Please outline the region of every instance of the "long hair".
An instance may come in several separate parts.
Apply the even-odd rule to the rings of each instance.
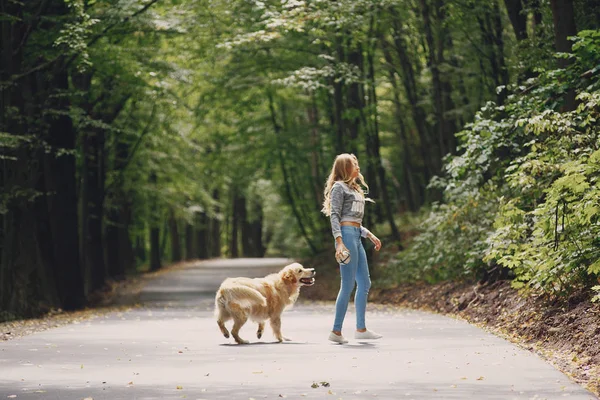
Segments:
[[[359,162],[354,154],[344,153],[336,156],[330,174],[325,182],[323,207],[321,212],[327,216],[330,216],[331,212],[331,191],[333,186],[336,181],[341,181],[347,184],[351,188],[360,194],[364,199],[365,195],[363,188],[363,185],[367,190],[368,193],[369,186],[365,183],[363,175],[359,173],[358,178],[352,178],[351,175],[354,168],[354,164]],[[373,200],[365,198],[368,202]]]

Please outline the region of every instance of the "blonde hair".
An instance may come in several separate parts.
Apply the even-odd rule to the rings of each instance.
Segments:
[[[347,184],[352,189],[358,192],[364,199],[365,193],[361,185],[367,189],[367,194],[369,188],[367,184],[365,183],[363,175],[359,173],[357,178],[352,178],[352,173],[354,169],[354,164],[358,164],[358,160],[354,154],[344,153],[336,156],[330,174],[325,183],[323,207],[321,212],[327,216],[330,216],[331,212],[331,191],[333,186],[336,181],[341,181]],[[365,198],[368,202],[373,200]]]

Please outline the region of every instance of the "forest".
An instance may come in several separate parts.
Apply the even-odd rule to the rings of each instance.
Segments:
[[[309,256],[333,249],[329,221],[320,211],[325,180],[336,154],[347,152],[358,156],[374,204],[369,204],[364,224],[398,249],[383,280],[436,282],[454,279],[511,279],[513,287],[554,299],[582,289],[595,301],[600,300],[600,65],[600,1],[596,0],[114,0],[0,0],[0,321],[36,315],[54,309],[73,310],[85,307],[91,294],[144,268],[153,272],[178,261],[220,257]]]

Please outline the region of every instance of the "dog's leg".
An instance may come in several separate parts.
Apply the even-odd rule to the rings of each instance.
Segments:
[[[242,327],[246,322],[248,318],[245,311],[237,304],[230,304],[230,309],[234,322],[234,324],[232,328],[231,333],[233,337],[238,344],[245,344],[250,343],[239,336],[239,332]]]
[[[216,311],[217,323],[221,331],[225,338],[229,338],[230,337],[230,333],[229,332],[225,326],[225,322],[231,319],[231,315],[227,310],[223,304],[218,304],[216,308]]]
[[[257,338],[259,339],[261,338],[264,330],[265,323],[264,322],[260,322],[258,323]]]
[[[291,339],[284,337],[281,332],[281,321],[280,317],[276,317],[271,319],[270,322],[271,327],[272,327],[275,338],[280,342],[284,341],[291,341]]]
[[[218,319],[217,322],[220,329],[225,338],[229,338],[230,336],[229,332],[225,326],[224,321],[220,319]]]

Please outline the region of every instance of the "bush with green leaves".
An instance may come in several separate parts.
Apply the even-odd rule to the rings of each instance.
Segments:
[[[420,225],[421,234],[415,238],[410,248],[397,257],[395,271],[406,270],[410,278],[435,281],[463,276],[479,277],[493,268],[505,267],[512,271],[514,287],[527,289],[553,297],[566,295],[578,289],[592,288],[596,293],[594,300],[598,300],[600,271],[600,131],[597,122],[600,112],[600,31],[584,31],[574,38],[573,55],[557,55],[570,58],[572,63],[566,68],[539,72],[538,78],[528,80],[524,86],[506,88],[512,92],[505,105],[500,107],[489,104],[480,110],[474,121],[458,134],[461,141],[459,154],[446,159],[444,176],[433,180],[429,186],[443,190],[443,203],[435,204]],[[564,97],[576,93],[577,107],[572,111],[561,111]]]

